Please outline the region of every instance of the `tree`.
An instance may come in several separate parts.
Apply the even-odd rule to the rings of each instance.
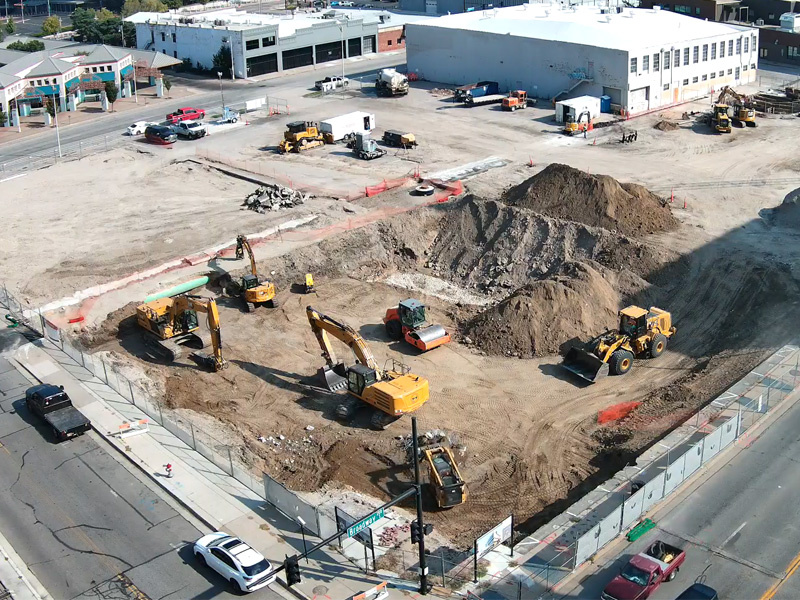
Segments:
[[[95,43],[100,40],[100,36],[94,10],[88,9],[77,8],[71,16],[73,28],[77,33],[78,38],[84,42]]]
[[[51,118],[55,118],[56,112],[55,106],[52,98],[47,97],[45,101],[45,108],[44,106],[46,112]]]
[[[50,16],[43,21],[42,28],[42,34],[47,35],[54,35],[60,31],[61,25],[58,17]]]
[[[128,47],[135,48],[137,44],[136,43],[136,28],[134,24],[129,22],[123,22],[122,25],[123,29],[124,41],[124,45]]]
[[[162,82],[165,90],[166,90],[168,96],[169,98],[169,93],[172,86],[171,80],[168,77],[164,76]]]
[[[44,43],[38,40],[31,40],[27,42],[16,41],[11,43],[7,46],[7,49],[27,52],[31,52],[40,51],[45,49]]]
[[[118,97],[119,89],[116,84],[112,81],[105,82],[105,91],[107,99],[111,105],[112,113],[113,111],[113,107]]]
[[[225,73],[230,73],[232,69],[232,65],[230,52],[227,46],[223,44],[217,53],[212,56],[212,70]]]
[[[121,13],[123,18],[139,12],[166,12],[169,6],[160,0],[125,0]]]
[[[5,25],[5,29],[8,34],[14,34],[16,31],[16,25],[14,21],[10,18],[8,18]]]
[[[101,9],[95,12],[95,18],[98,22],[102,22],[106,21],[110,19],[119,19],[117,15],[116,15],[111,11],[105,8],[101,8]]]
[[[8,115],[1,108],[0,111],[0,127],[4,127],[7,125],[8,121]]]

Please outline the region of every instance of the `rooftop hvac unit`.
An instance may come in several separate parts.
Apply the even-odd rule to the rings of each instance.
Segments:
[[[765,23],[763,19],[758,19],[755,21],[755,25],[758,26],[763,26]]]

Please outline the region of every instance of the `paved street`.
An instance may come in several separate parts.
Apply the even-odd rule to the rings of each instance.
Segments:
[[[567,597],[598,598],[603,588],[615,575],[632,554],[642,551],[659,538],[687,550],[687,560],[674,582],[663,584],[652,597],[657,600],[674,599],[694,581],[702,582],[717,589],[721,598],[736,599],[786,600],[800,598],[800,577],[785,574],[795,565],[800,547],[800,475],[800,441],[796,432],[800,429],[800,404],[796,404],[764,430],[759,438],[696,487],[696,491],[687,497],[682,494],[655,518],[658,528],[627,548],[615,562],[587,581]]]
[[[159,101],[141,109],[103,115],[93,120],[60,128],[61,145],[65,145],[108,135],[123,135],[128,125],[135,121],[162,121],[166,114],[183,106],[191,106],[219,113],[221,104],[218,80],[194,80],[191,84],[210,90],[187,98]],[[336,62],[316,70],[287,75],[259,83],[250,83],[223,81],[226,104],[232,105],[268,95],[290,100],[311,91],[315,81],[324,77],[341,73],[341,63]],[[17,141],[9,141],[0,145],[0,163],[47,151],[51,152],[57,145],[55,131],[44,134],[30,136]],[[357,61],[346,61],[346,75],[351,78],[362,78],[366,81],[373,81],[377,70],[405,63],[405,52],[377,56]]]
[[[200,534],[198,529],[172,507],[152,483],[145,484],[109,453],[94,432],[60,444],[53,443],[51,436],[27,411],[24,405],[24,390],[31,384],[5,358],[0,359],[0,530],[55,600],[78,598],[149,598],[163,600],[229,598],[236,597],[216,574],[197,565],[193,558],[190,545]],[[19,336],[11,330],[0,330],[0,350],[19,342]],[[284,597],[268,588],[251,595],[255,599],[277,600]]]

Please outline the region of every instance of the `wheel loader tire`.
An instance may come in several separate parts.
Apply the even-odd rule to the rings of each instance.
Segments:
[[[668,340],[664,334],[658,333],[653,338],[650,345],[650,358],[657,358],[663,354],[666,349]]]
[[[630,351],[620,349],[613,353],[610,360],[610,369],[612,374],[617,375],[624,375],[630,370],[633,364],[634,356]]]
[[[397,320],[389,320],[385,325],[387,334],[390,339],[395,340],[400,340],[402,337],[402,327],[401,323]]]

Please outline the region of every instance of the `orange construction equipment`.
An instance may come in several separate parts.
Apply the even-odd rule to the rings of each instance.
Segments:
[[[400,301],[399,306],[387,309],[384,321],[387,333],[391,339],[398,340],[402,339],[423,352],[451,342],[451,335],[440,325],[430,325],[426,320],[425,305],[414,299]]]
[[[508,97],[504,98],[502,102],[502,110],[513,111],[519,109],[525,109],[528,104],[527,92],[523,90],[515,90],[510,93]]]

